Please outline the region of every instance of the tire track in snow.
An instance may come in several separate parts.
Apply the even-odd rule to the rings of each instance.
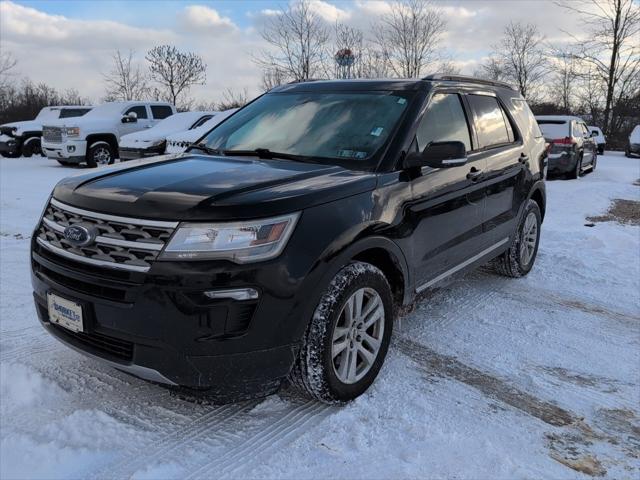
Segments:
[[[283,413],[276,421],[268,423],[265,428],[261,428],[258,432],[235,445],[211,462],[206,463],[198,468],[187,473],[182,477],[186,480],[191,480],[199,478],[211,478],[215,473],[215,478],[242,477],[241,471],[250,472],[259,463],[260,459],[306,432],[306,426],[312,422],[317,424],[331,412],[333,407],[311,400]],[[247,456],[250,452],[254,453],[251,457]]]
[[[113,478],[131,478],[136,472],[153,465],[158,460],[167,461],[167,457],[172,453],[172,458],[177,457],[186,450],[190,450],[193,446],[202,443],[201,437],[207,434],[211,434],[211,439],[216,440],[222,445],[234,440],[234,436],[220,431],[221,427],[238,416],[250,410],[259,404],[262,400],[254,400],[235,404],[229,404],[216,407],[178,429],[171,432],[161,440],[150,445],[142,445],[120,462],[108,465],[103,469],[91,474],[91,478],[99,479],[108,477]]]

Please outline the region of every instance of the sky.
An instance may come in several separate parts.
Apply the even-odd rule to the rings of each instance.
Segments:
[[[206,85],[194,87],[190,94],[200,102],[219,101],[225,88],[240,90],[246,88],[251,96],[259,93],[261,71],[251,58],[266,45],[259,33],[266,17],[286,5],[287,0],[153,1],[149,0],[0,0],[0,50],[11,52],[18,60],[16,75],[28,77],[37,82],[45,82],[61,90],[74,87],[85,97],[97,103],[104,94],[103,74],[109,70],[114,49],[134,50],[141,63],[147,50],[158,44],[167,43],[200,54],[208,65]],[[557,44],[571,42],[570,34],[579,36],[583,34],[579,17],[548,0],[440,0],[432,3],[442,11],[447,22],[447,31],[442,44],[444,51],[463,72],[470,74],[491,51],[491,46],[499,41],[502,30],[511,20],[535,23],[550,43]],[[390,0],[311,0],[313,9],[332,26],[337,20],[361,28],[367,35],[373,22],[389,9]]]

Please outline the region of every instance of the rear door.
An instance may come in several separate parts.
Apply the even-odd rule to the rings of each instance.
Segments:
[[[151,121],[153,125],[157,124],[159,121],[164,119],[174,114],[173,108],[168,105],[150,105],[151,115]]]
[[[507,243],[514,230],[522,197],[522,192],[527,168],[530,161],[528,154],[523,145],[522,137],[514,121],[498,97],[492,92],[479,92],[465,95],[474,119],[473,123],[477,141],[477,147],[470,157],[485,162],[483,183],[486,196],[483,223],[483,236],[488,248],[498,248]]]
[[[483,249],[481,242],[484,194],[480,177],[487,161],[481,158],[475,158],[463,166],[436,169],[423,166],[421,174],[412,180],[412,203],[407,207],[415,228],[411,237],[413,254],[412,259],[417,277],[417,292],[421,291],[457,270],[467,260]],[[431,97],[419,125],[415,140],[417,149],[422,152],[429,143],[439,141],[459,141],[465,144],[469,152],[473,150],[472,136],[465,107],[461,95],[454,91],[436,91]]]

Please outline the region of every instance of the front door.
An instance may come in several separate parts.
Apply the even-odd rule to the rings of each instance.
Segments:
[[[482,248],[478,237],[482,235],[482,223],[484,204],[482,174],[487,161],[477,158],[462,166],[436,169],[423,166],[421,174],[412,180],[412,200],[406,213],[413,217],[412,223],[415,227],[411,240],[418,293],[454,271],[467,260],[477,254]],[[468,152],[473,149],[467,115],[460,95],[456,93],[440,92],[432,95],[416,135],[417,148],[421,151],[431,142],[442,141],[459,141],[465,144]]]
[[[137,118],[135,122],[121,123],[119,125],[119,132],[120,136],[139,131],[152,126],[152,125],[146,105],[136,105],[127,109],[123,114],[123,117],[135,112]]]

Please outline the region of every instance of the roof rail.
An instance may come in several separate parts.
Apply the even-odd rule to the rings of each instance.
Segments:
[[[478,78],[469,76],[444,74],[440,73],[435,73],[437,74],[432,74],[425,77],[421,80],[430,80],[453,81],[472,83],[502,87],[511,89],[512,90],[517,90],[514,86],[505,82],[498,81]]]

